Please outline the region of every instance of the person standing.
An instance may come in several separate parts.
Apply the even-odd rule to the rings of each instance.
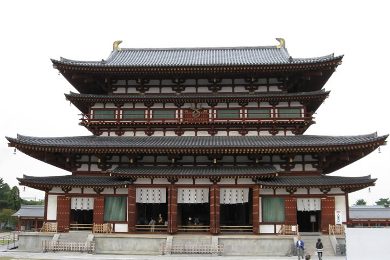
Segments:
[[[322,260],[323,249],[323,245],[320,238],[318,238],[318,240],[316,244],[316,247],[319,260]]]
[[[296,246],[298,258],[298,260],[302,259],[301,258],[301,256],[303,260],[304,258],[304,244],[303,239],[302,241],[300,236],[299,235],[297,242],[296,241]]]

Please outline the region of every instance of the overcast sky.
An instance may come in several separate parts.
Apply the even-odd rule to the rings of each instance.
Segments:
[[[15,137],[17,133],[34,136],[58,136],[89,135],[89,131],[78,125],[80,112],[66,101],[63,94],[75,90],[52,66],[50,58],[58,59],[62,57],[83,60],[99,60],[107,58],[112,49],[112,41],[123,40],[122,48],[255,46],[276,45],[276,37],[286,38],[286,45],[292,57],[309,57],[326,55],[332,53],[345,55],[343,61],[324,88],[331,91],[330,96],[315,114],[316,124],[310,127],[306,134],[330,135],[357,135],[377,132],[382,135],[390,133],[389,112],[389,63],[390,57],[389,44],[390,36],[389,29],[390,19],[388,1],[283,1],[158,1],[49,1],[0,1],[0,20],[1,32],[0,51],[1,85],[0,104],[1,108],[0,147],[0,176],[11,185],[17,185],[16,177],[20,177],[24,174],[35,176],[63,175],[67,172],[29,157],[8,147],[4,136]],[[371,203],[382,197],[390,197],[390,150],[385,146],[360,160],[332,174],[343,176],[359,176],[370,175],[378,180],[375,187],[350,194],[350,204],[361,198]],[[20,195],[32,198],[43,198],[43,193],[27,188]]]

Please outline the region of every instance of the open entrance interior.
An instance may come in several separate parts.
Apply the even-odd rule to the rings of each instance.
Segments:
[[[320,230],[320,221],[321,211],[298,211],[297,214],[297,220],[299,227],[299,232],[319,232]]]
[[[178,204],[178,209],[177,222],[179,231],[208,231],[210,223],[210,207],[208,203],[189,203],[187,204]]]
[[[221,190],[220,218],[220,228],[221,232],[252,232],[252,191],[248,189],[229,189],[226,193],[222,188]]]
[[[88,230],[92,228],[93,220],[93,210],[81,209],[71,209],[70,220],[70,229],[75,230]]]
[[[299,232],[320,232],[321,202],[321,198],[297,198],[297,223],[299,226]]]
[[[168,209],[167,203],[137,203],[137,231],[148,231],[152,232],[159,231],[166,231],[167,227],[167,207]]]
[[[71,200],[70,223],[70,230],[90,230],[92,229],[93,221],[93,217],[94,199],[89,197],[72,197]]]

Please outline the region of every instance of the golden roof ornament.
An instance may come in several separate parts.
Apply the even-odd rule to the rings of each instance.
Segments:
[[[285,39],[283,38],[275,38],[279,43],[280,44],[275,47],[277,48],[285,48]]]
[[[122,40],[116,40],[118,41],[114,41],[113,46],[113,51],[119,51],[120,49],[119,45],[122,43]]]

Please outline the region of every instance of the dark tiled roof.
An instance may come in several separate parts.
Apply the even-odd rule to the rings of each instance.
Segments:
[[[390,209],[388,206],[387,208],[383,206],[353,206],[349,208],[349,213],[350,219],[390,219]]]
[[[262,149],[295,148],[315,148],[338,149],[345,146],[353,145],[362,146],[360,148],[367,144],[377,143],[372,147],[378,146],[384,143],[387,136],[378,136],[375,134],[368,135],[346,136],[316,136],[312,135],[290,136],[144,136],[140,137],[118,136],[86,136],[64,137],[34,137],[19,135],[15,138],[6,137],[12,146],[28,145],[30,146],[58,148],[87,148],[96,150],[113,148],[126,150],[127,149],[187,149],[189,150],[202,148],[211,150],[216,149],[235,148]]]
[[[329,94],[329,91],[320,90],[318,91],[309,92],[291,93],[253,93],[249,94],[237,93],[218,93],[218,95],[212,94],[179,94],[181,95],[173,94],[159,94],[137,95],[125,94],[127,95],[108,95],[86,94],[80,94],[71,92],[70,94],[64,94],[68,100],[74,100],[78,99],[82,100],[101,101],[120,100],[124,101],[131,100],[135,99],[148,101],[149,100],[159,100],[163,99],[172,100],[185,100],[202,99],[206,100],[233,99],[254,99],[258,100],[277,99],[281,99],[285,98],[290,99],[299,99],[307,97],[326,96]]]
[[[44,205],[21,205],[21,208],[15,213],[11,216],[19,217],[18,216],[26,218],[30,217],[34,217],[43,218],[44,216]]]
[[[110,172],[114,175],[127,176],[125,175],[138,176],[182,176],[180,177],[193,176],[205,177],[212,176],[249,176],[251,177],[264,175],[264,177],[274,176],[277,172],[275,168],[271,166],[267,167],[266,166],[260,167],[239,167],[241,166],[233,167],[204,167],[198,166],[200,167],[119,167]]]
[[[24,175],[23,178],[18,178],[21,185],[35,186],[39,187],[40,186],[59,186],[88,187],[105,186],[109,187],[118,186],[124,186],[132,182],[125,180],[118,177],[104,176],[87,176],[77,175],[55,176],[37,177]]]
[[[263,180],[258,180],[257,183],[267,187],[287,187],[302,186],[306,187],[327,186],[348,186],[352,185],[363,186],[371,186],[377,179],[371,179],[371,176],[355,177],[326,176],[325,175],[321,176],[279,176],[271,179]]]
[[[321,57],[307,58],[292,58],[286,48],[278,48],[275,46],[263,46],[261,47],[237,47],[215,48],[178,48],[156,49],[122,49],[113,51],[106,60],[96,61],[79,61],[62,58],[58,61],[53,60],[54,63],[59,63],[78,66],[101,67],[170,67],[193,66],[228,66],[273,65],[308,64],[330,61],[342,58],[340,56],[335,58],[333,54]]]

